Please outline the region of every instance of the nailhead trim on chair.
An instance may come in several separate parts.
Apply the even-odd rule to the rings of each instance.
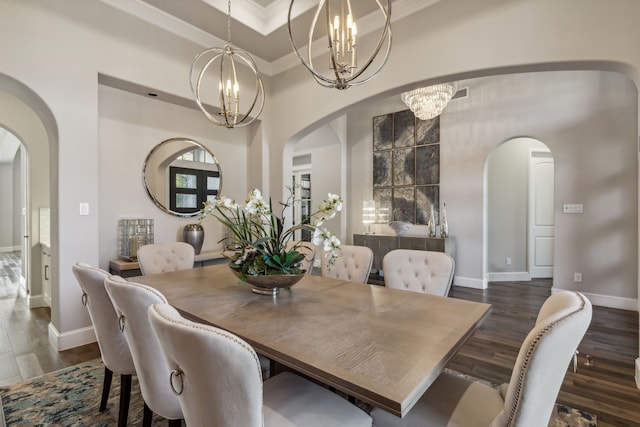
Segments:
[[[162,313],[157,309],[156,304],[153,304],[153,309],[157,314],[166,320],[172,323],[179,325],[185,326],[190,328],[204,330],[202,331],[212,332],[219,336],[230,340],[234,342],[239,345],[251,354],[255,362],[259,372],[261,372],[261,366],[258,358],[256,353],[251,347],[247,346],[246,342],[239,340],[236,336],[223,332],[225,331],[210,328],[206,325],[203,325],[191,323],[187,323],[173,319],[168,317]],[[180,367],[177,368],[181,371],[183,370]],[[262,390],[260,390],[261,396],[262,394]],[[170,383],[172,378],[169,378]],[[262,402],[262,395],[261,400]]]
[[[507,422],[507,427],[511,426],[520,403],[523,383],[527,374],[529,364],[531,360],[531,357],[535,349],[543,337],[545,335],[551,331],[555,326],[566,319],[575,315],[584,309],[585,305],[584,297],[579,293],[575,293],[581,298],[581,304],[578,309],[558,319],[545,327],[537,334],[527,351],[523,364],[523,369],[521,369],[516,387],[515,396],[515,402],[512,407]]]

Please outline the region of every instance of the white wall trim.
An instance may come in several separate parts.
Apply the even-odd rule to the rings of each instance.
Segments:
[[[481,279],[464,277],[454,276],[453,285],[458,286],[479,289],[487,289],[487,279],[483,280]]]
[[[582,292],[591,302],[594,305],[604,307],[633,311],[638,312],[638,300],[636,299],[605,295]],[[553,287],[551,289],[552,294],[554,294],[564,290],[564,289]]]
[[[9,253],[17,251],[15,250],[20,250],[20,247],[18,246],[9,246],[7,247],[0,247],[0,253]]]
[[[28,300],[28,305],[30,309],[42,307],[49,307],[49,305],[45,302],[43,294],[38,294],[40,295],[29,295]]]
[[[640,358],[637,358],[635,361],[635,380],[637,388],[639,388],[640,390],[640,380],[639,382],[640,376]]]
[[[488,273],[487,278],[488,282],[496,282],[519,281],[530,281],[531,279],[529,272],[523,271],[525,272],[500,272]]]
[[[62,351],[91,343],[96,342],[96,337],[95,332],[92,326],[74,330],[61,334],[59,332],[51,322],[48,324],[48,336],[50,344],[58,351]]]

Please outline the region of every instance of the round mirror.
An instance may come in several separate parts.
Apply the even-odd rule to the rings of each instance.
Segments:
[[[155,204],[162,210],[169,214],[182,217],[192,217],[197,216],[205,201],[214,199],[221,192],[222,180],[220,167],[213,153],[201,144],[193,140],[185,138],[173,138],[161,142],[151,150],[144,162],[143,171],[143,180],[146,191]]]

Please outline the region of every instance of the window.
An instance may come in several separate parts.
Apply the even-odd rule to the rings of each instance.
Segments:
[[[170,210],[180,213],[191,213],[196,212],[202,208],[205,201],[214,199],[217,195],[220,182],[220,175],[218,171],[199,170],[172,166],[170,169]]]

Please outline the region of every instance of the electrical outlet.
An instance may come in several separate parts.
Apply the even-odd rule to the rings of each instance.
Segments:
[[[575,272],[577,273],[574,273],[574,282],[575,282],[579,283],[582,282],[582,275],[583,274]]]
[[[506,265],[510,265],[512,264],[512,260],[511,257],[507,257],[506,260]]]

